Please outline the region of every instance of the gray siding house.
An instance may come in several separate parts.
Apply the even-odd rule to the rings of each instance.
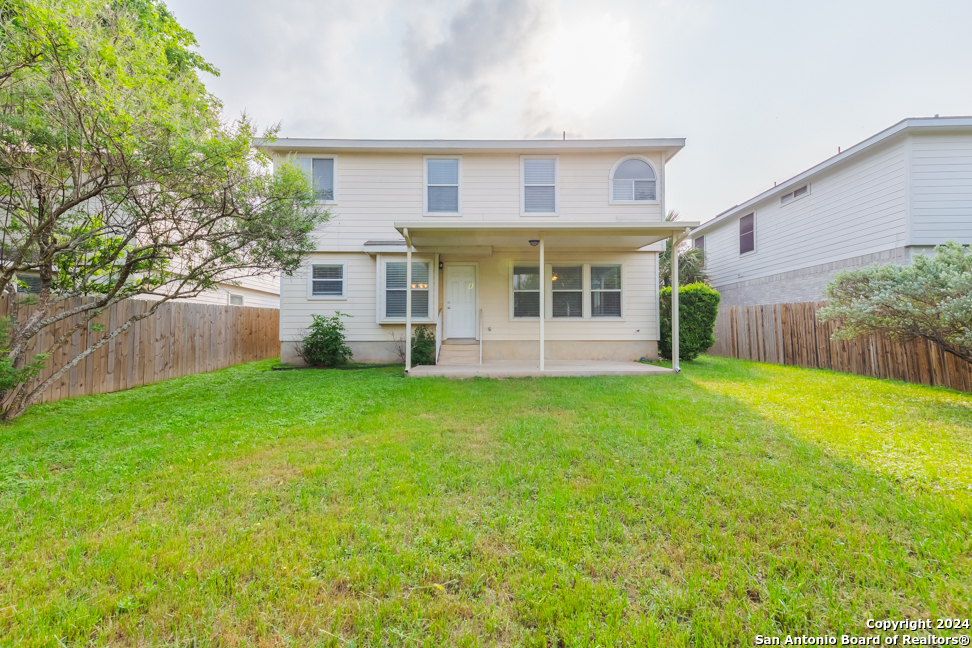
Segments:
[[[725,306],[821,300],[828,281],[841,269],[880,263],[908,263],[912,257],[950,239],[972,245],[972,117],[906,119],[765,192],[716,216],[692,232],[693,245],[704,248],[708,273]]]

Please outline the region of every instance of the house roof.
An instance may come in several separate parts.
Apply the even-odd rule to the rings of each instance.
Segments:
[[[685,138],[599,139],[546,140],[540,139],[508,140],[397,140],[279,138],[272,140],[256,139],[255,146],[277,153],[350,152],[378,152],[399,153],[404,152],[453,154],[478,152],[495,153],[552,153],[605,152],[629,153],[635,151],[664,151],[669,159],[685,146]]]
[[[930,118],[907,118],[828,159],[800,173],[764,192],[719,214],[704,223],[692,232],[693,236],[702,234],[723,222],[729,221],[735,217],[749,212],[758,203],[768,198],[785,194],[828,169],[860,157],[871,149],[894,138],[903,137],[906,133],[918,131],[925,132],[943,132],[972,130],[972,117],[934,117]]]
[[[429,249],[441,248],[445,249],[468,246],[489,246],[499,248],[531,248],[529,241],[543,235],[546,247],[553,251],[557,249],[595,249],[636,250],[674,235],[688,232],[697,222],[678,222],[602,221],[598,222],[578,221],[475,221],[431,222],[427,220],[415,222],[397,222],[393,225],[404,237],[406,228],[413,247]]]

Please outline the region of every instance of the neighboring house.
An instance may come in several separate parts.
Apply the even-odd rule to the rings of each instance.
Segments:
[[[879,263],[908,263],[915,254],[929,251],[950,239],[972,245],[972,117],[905,119],[891,127],[701,225],[691,233],[693,244],[705,250],[706,268],[713,286],[721,293],[723,306],[821,300],[827,283],[839,270]]]
[[[216,289],[206,291],[194,298],[174,300],[183,302],[206,303],[220,305],[236,305],[269,308],[279,308],[279,274],[265,276],[241,278],[231,283],[220,283]],[[40,278],[35,274],[19,274],[18,279],[25,285],[19,287],[19,292],[38,293],[40,289]]]
[[[292,159],[308,173],[332,217],[317,233],[317,246],[302,271],[281,279],[281,360],[299,363],[295,348],[315,314],[346,313],[347,340],[357,362],[395,362],[405,329],[407,287],[406,236],[412,244],[412,324],[434,326],[439,340],[481,348],[483,361],[540,359],[541,343],[545,358],[557,360],[633,360],[656,357],[659,336],[657,242],[687,228],[663,220],[665,164],[684,146],[684,139],[461,141],[281,139],[261,144],[278,163]]]

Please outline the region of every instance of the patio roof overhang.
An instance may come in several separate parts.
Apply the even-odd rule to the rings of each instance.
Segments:
[[[416,251],[445,252],[449,249],[488,246],[494,249],[531,249],[530,240],[538,240],[542,234],[547,247],[559,249],[593,249],[627,251],[637,250],[671,237],[683,234],[698,226],[698,222],[679,221],[663,222],[622,221],[612,222],[522,220],[518,221],[432,222],[426,221],[396,222],[393,227],[405,237],[406,233]]]

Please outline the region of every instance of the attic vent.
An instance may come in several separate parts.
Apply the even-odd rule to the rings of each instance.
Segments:
[[[809,193],[809,184],[806,184],[786,194],[781,197],[781,204],[785,204],[797,198],[799,198]]]

